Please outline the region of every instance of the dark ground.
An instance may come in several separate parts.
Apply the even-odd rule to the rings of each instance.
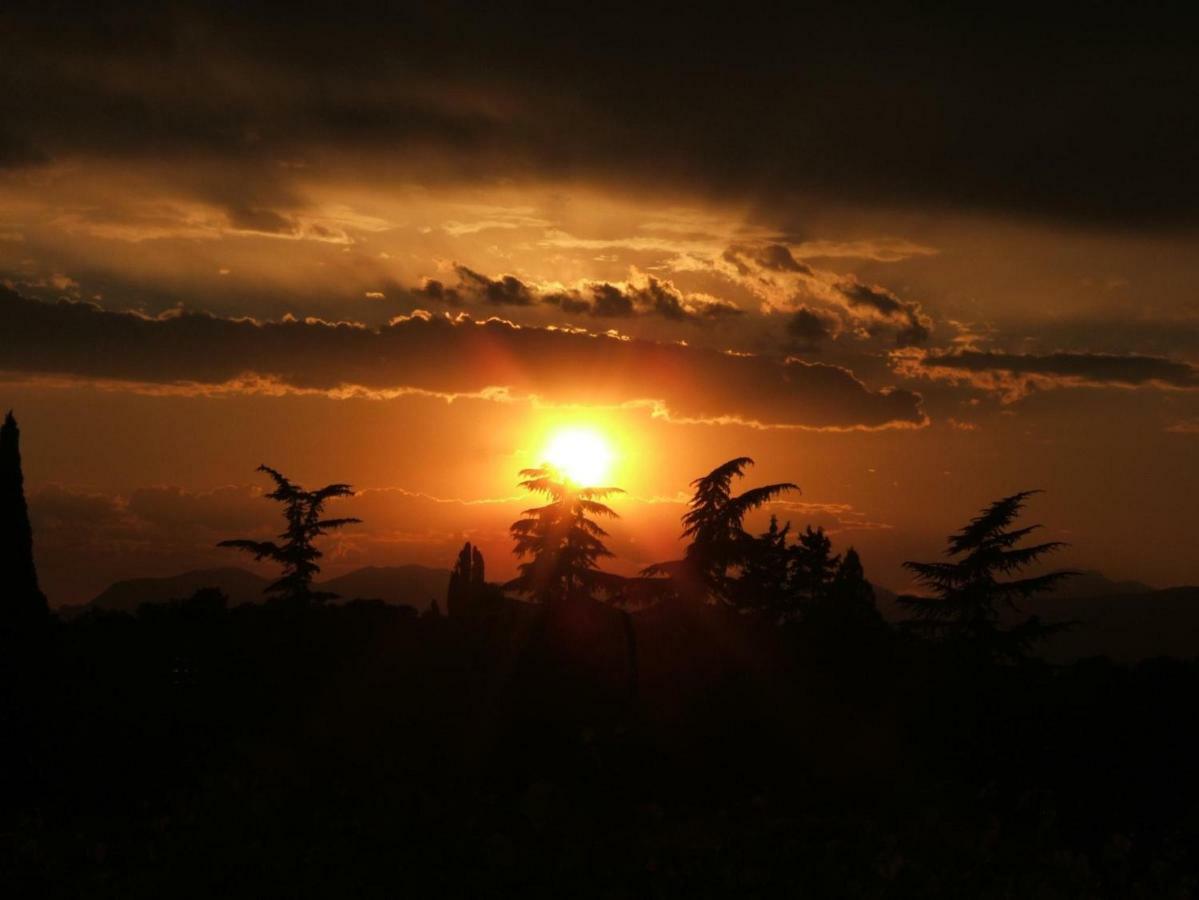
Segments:
[[[3,803],[0,856],[8,896],[536,896],[1123,897],[1191,897],[1199,883],[1197,778],[1199,665],[1162,659],[1125,667],[1097,658],[1062,667],[987,665],[881,627],[846,631],[764,627],[718,610],[667,603],[634,615],[636,678],[620,614],[601,606],[503,607],[482,623],[419,616],[401,607],[364,603],[297,611],[271,606],[224,608],[196,602],[144,608],[138,615],[94,614],[9,643],[3,661]]]

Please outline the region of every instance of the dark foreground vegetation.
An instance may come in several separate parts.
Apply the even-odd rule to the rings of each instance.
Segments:
[[[1055,545],[1026,545],[1029,529],[1014,526],[1027,494],[999,500],[952,537],[945,562],[912,564],[928,595],[910,599],[911,623],[895,628],[878,617],[856,553],[834,554],[826,536],[810,529],[792,539],[785,524],[753,537],[740,527],[744,513],[790,485],[731,492],[748,460],[735,460],[696,482],[685,557],[630,580],[601,573],[603,491],[570,489],[544,470],[526,472],[526,485],[547,500],[512,527],[526,564],[506,587],[488,582],[481,554],[464,547],[442,606],[427,612],[360,599],[333,606],[311,588],[321,531],[351,522],[321,518],[324,501],[344,493],[342,484],[309,493],[270,470],[288,525],[278,542],[230,542],[285,569],[269,603],[230,608],[217,590],[142,608],[134,615],[92,611],[65,625],[22,604],[1,623],[0,880],[20,897],[429,896],[1192,897],[1198,885],[1199,664],[1161,659],[1124,667],[1100,658],[1054,667],[1025,652],[1054,629],[1001,610],[1054,585],[1065,573],[1015,577]]]

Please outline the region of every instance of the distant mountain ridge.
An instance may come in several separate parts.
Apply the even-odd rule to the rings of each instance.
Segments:
[[[427,609],[435,599],[444,604],[451,571],[415,564],[398,566],[382,567],[372,566],[361,568],[317,584],[317,588],[338,594],[341,600],[362,599],[379,599],[392,604],[407,604],[421,610]]]
[[[229,598],[230,605],[261,602],[263,589],[270,583],[267,579],[241,568],[232,566],[188,571],[174,576],[133,578],[114,582],[85,606],[106,611],[134,612],[141,603],[165,602],[190,596],[200,589],[210,587],[221,589]]]
[[[1181,586],[1167,589],[1093,596],[1049,595],[1034,604],[1027,604],[1027,610],[1050,622],[1072,621],[1078,624],[1067,632],[1055,636],[1045,644],[1042,655],[1049,660],[1060,662],[1094,656],[1107,656],[1116,661],[1127,662],[1159,656],[1190,658],[1199,656],[1199,586]]]
[[[83,608],[133,613],[142,603],[161,603],[190,596],[202,588],[216,588],[228,595],[231,606],[265,602],[264,590],[272,581],[249,571],[235,566],[190,571],[173,576],[136,578],[114,582]],[[450,577],[449,570],[412,564],[390,567],[366,567],[315,584],[316,588],[338,594],[340,602],[355,599],[379,599],[392,604],[407,604],[422,610],[428,608],[435,598],[444,598]]]
[[[1156,590],[1152,586],[1136,581],[1114,581],[1095,570],[1084,570],[1064,580],[1049,596],[1059,599],[1065,598],[1094,597],[1148,593]]]
[[[1054,662],[1065,662],[1093,656],[1107,656],[1117,661],[1130,662],[1157,656],[1188,658],[1199,656],[1199,586],[1180,586],[1158,590],[1137,581],[1114,581],[1096,571],[1084,571],[1063,581],[1057,590],[1019,604],[1020,613],[1006,613],[1003,620],[1012,622],[1034,614],[1045,622],[1074,622],[1074,627],[1049,639],[1039,648],[1039,655]],[[893,623],[907,617],[895,593],[876,585],[876,603],[884,618]]]

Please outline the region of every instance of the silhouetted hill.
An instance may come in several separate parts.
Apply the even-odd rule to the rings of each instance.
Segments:
[[[1158,656],[1189,658],[1199,656],[1199,586],[1183,586],[1169,589],[1085,597],[1062,595],[1049,595],[1039,600],[1034,611],[1046,621],[1078,621],[1077,627],[1050,640],[1045,647],[1044,656],[1055,661],[1066,661],[1105,654],[1115,660],[1131,662]]]
[[[1113,581],[1097,571],[1090,570],[1081,572],[1062,581],[1054,591],[1052,597],[1059,599],[1083,599],[1151,593],[1156,589],[1138,581]],[[896,601],[899,594],[877,584],[873,584],[877,606],[884,619],[893,623],[907,617]],[[1029,613],[1037,613],[1043,602],[1043,597],[1029,608]]]
[[[115,582],[87,605],[59,609],[60,616],[70,618],[88,608],[133,613],[142,603],[159,603],[191,596],[199,589],[209,587],[218,588],[229,597],[230,606],[265,602],[263,590],[271,581],[239,567],[221,567],[191,571],[174,576],[138,578]],[[406,604],[421,610],[428,608],[434,598],[444,599],[448,585],[450,571],[413,564],[393,567],[365,567],[316,584],[315,588],[338,594],[341,602],[356,599],[379,599],[390,604]]]
[[[871,583],[875,597],[875,604],[883,618],[889,621],[894,621],[901,617],[898,608],[896,593],[875,583]]]
[[[1114,581],[1095,571],[1086,571],[1065,580],[1056,591],[1020,605],[1020,613],[1006,613],[1003,618],[1011,625],[1029,615],[1036,615],[1046,622],[1078,622],[1076,627],[1049,640],[1042,646],[1041,655],[1054,662],[1066,662],[1094,656],[1108,656],[1117,661],[1132,662],[1162,656],[1189,658],[1199,656],[1199,586],[1184,586],[1158,590],[1136,581]],[[875,585],[877,607],[886,620],[896,623],[907,616],[897,601],[897,595]]]
[[[239,567],[220,567],[186,572],[175,576],[137,578],[115,582],[90,602],[90,607],[103,610],[134,613],[142,603],[161,603],[169,600],[189,597],[201,588],[218,588],[227,595],[231,606],[263,602],[263,589],[271,582],[260,576]]]
[[[450,570],[412,564],[392,567],[365,567],[317,584],[317,589],[337,593],[342,601],[357,599],[380,599],[390,604],[406,604],[421,610],[427,609],[435,598],[444,603],[450,576]]]
[[[1063,581],[1054,591],[1054,596],[1060,598],[1076,598],[1139,594],[1154,591],[1152,586],[1136,581],[1113,581],[1097,571],[1083,571]]]

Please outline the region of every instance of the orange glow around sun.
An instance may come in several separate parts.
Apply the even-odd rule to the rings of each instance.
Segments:
[[[543,452],[544,461],[562,473],[567,478],[579,486],[597,486],[605,484],[610,475],[615,455],[609,441],[597,430],[585,427],[566,427],[553,431]]]

